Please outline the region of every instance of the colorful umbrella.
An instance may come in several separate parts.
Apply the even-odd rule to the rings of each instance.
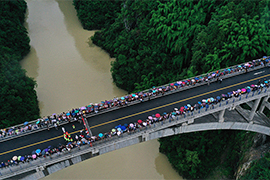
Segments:
[[[148,119],[152,120],[154,118],[152,116],[148,116]]]
[[[20,161],[21,157],[22,156],[18,156],[18,160]]]
[[[20,159],[20,161],[24,161],[25,158],[22,156]]]
[[[104,134],[100,133],[97,135],[101,138],[104,136],[102,135]]]
[[[36,152],[38,154],[42,151],[39,149],[37,149]]]
[[[69,114],[71,113],[66,113],[67,116],[71,115]]]
[[[174,112],[172,112],[172,115],[176,115],[176,113]]]
[[[110,131],[115,132],[116,132],[116,128],[115,130],[114,128]]]
[[[124,131],[126,130],[126,127],[125,126],[121,126],[121,130]]]
[[[172,86],[174,86],[174,83],[169,84]]]
[[[34,159],[37,157],[36,154],[33,154],[32,157]]]
[[[79,109],[84,110],[87,108],[84,106]]]
[[[125,98],[123,97],[121,97],[121,100],[125,100]]]
[[[15,161],[19,158],[16,156],[15,156],[11,159]]]
[[[158,118],[160,117],[160,114],[156,113],[158,114],[154,115]]]
[[[129,127],[133,128],[134,126],[135,125],[131,123],[130,122]]]
[[[36,123],[37,124],[41,123],[40,122],[39,119]]]
[[[29,122],[24,122],[24,125],[27,125],[28,123]]]
[[[121,128],[117,128],[117,131],[122,131],[122,129]]]
[[[141,124],[142,122],[142,120],[138,120],[138,123]]]
[[[178,81],[177,84],[180,84],[178,85],[182,84],[182,81]]]
[[[242,91],[240,92],[245,93],[246,91],[246,89],[244,88],[240,90]]]

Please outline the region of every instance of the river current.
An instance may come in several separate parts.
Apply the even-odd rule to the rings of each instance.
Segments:
[[[110,58],[108,54],[100,48],[92,44],[90,38],[96,31],[87,31],[83,29],[76,15],[76,12],[72,4],[72,0],[27,0],[28,10],[25,25],[29,33],[30,39],[31,51],[27,57],[21,62],[22,67],[27,70],[27,75],[34,78],[38,85],[36,89],[41,112],[41,116],[45,116],[66,111],[72,108],[80,107],[89,104],[90,102],[95,103],[104,100],[125,95],[127,92],[116,87],[113,83],[110,71],[110,64],[114,59]],[[48,176],[44,179],[182,179],[171,166],[166,157],[158,152],[159,143],[155,140],[128,147],[89,159]]]

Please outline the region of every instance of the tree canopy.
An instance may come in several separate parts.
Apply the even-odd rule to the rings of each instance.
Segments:
[[[27,30],[23,25],[27,6],[25,1],[16,0],[8,1],[0,1],[0,15],[1,17],[0,24],[0,83],[1,87],[0,92],[0,128],[4,128],[7,127],[28,121],[36,119],[39,117],[39,110],[36,92],[34,89],[36,85],[36,83],[33,79],[26,76],[25,71],[20,66],[19,62],[24,56],[28,54],[30,50],[30,46],[29,44],[30,40],[27,34]]]

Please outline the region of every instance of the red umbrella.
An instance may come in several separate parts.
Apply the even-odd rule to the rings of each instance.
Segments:
[[[141,124],[142,122],[142,120],[138,120],[138,123]]]
[[[160,117],[160,114],[156,113],[158,114],[154,115],[158,118]]]

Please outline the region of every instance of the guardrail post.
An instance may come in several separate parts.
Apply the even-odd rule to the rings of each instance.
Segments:
[[[235,98],[233,98],[233,104],[235,102]]]

